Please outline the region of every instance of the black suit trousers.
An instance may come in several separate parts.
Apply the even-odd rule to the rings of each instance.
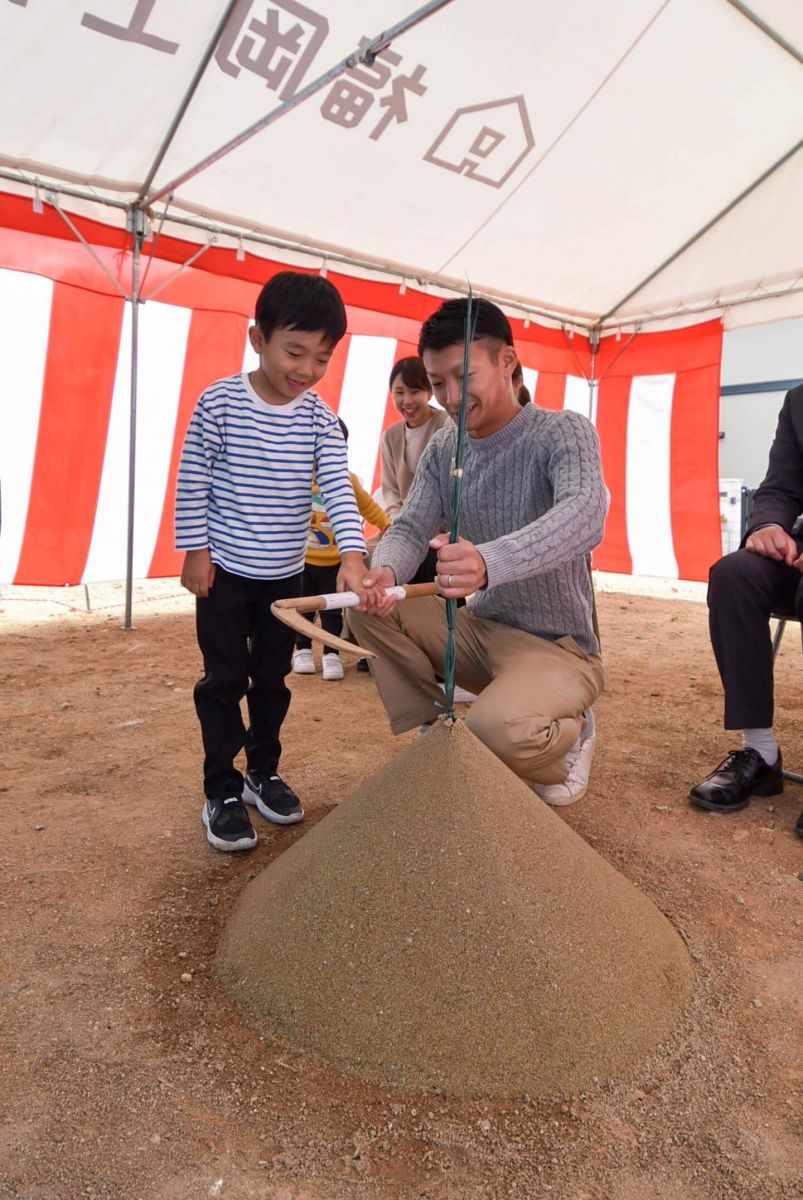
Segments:
[[[779,610],[797,614],[799,619],[803,618],[803,576],[797,569],[741,548],[719,560],[710,571],[708,594],[710,636],[725,693],[724,724],[726,729],[765,728],[772,727],[774,710],[772,646],[769,621],[771,613]]]

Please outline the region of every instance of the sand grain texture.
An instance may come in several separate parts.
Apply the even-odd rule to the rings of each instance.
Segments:
[[[692,972],[685,946],[663,913],[538,799],[459,722],[439,724],[403,751],[247,886],[224,932],[217,959],[219,974],[249,1015],[268,1033],[373,1082],[455,1094],[561,1096],[601,1079],[626,1077],[676,1027],[693,988]]]

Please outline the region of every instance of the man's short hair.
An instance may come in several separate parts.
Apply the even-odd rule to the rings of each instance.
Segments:
[[[460,298],[445,301],[423,324],[420,332],[418,348],[420,356],[427,350],[439,351],[464,340],[467,299]],[[472,322],[476,316],[476,324],[473,340],[490,339],[500,345],[513,345],[513,336],[510,322],[499,307],[486,299],[474,299],[472,303]]]
[[[276,328],[296,329],[305,332],[321,332],[334,346],[343,338],[347,327],[347,316],[340,294],[333,284],[321,276],[289,271],[283,271],[273,276],[261,291],[256,303],[255,319],[264,337],[268,340]]]

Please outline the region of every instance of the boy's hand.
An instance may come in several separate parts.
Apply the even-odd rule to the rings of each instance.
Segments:
[[[341,571],[338,577],[338,590],[352,590],[360,595],[361,601],[359,606],[360,610],[379,616],[385,616],[393,607],[395,600],[385,596],[383,588],[396,585],[395,573],[388,567],[378,567],[368,571],[362,561],[356,579],[346,586],[340,586],[346,564],[344,555]]]
[[[449,541],[449,534],[443,533],[431,540],[429,544],[437,553],[437,569],[436,580],[441,595],[449,599],[465,598],[487,584],[487,570],[485,562],[480,553],[472,543],[462,538],[452,545]]]
[[[396,577],[392,568],[385,566],[379,566],[366,573],[365,580],[368,590],[367,599],[361,607],[364,612],[380,617],[385,617],[391,612],[397,601],[394,597],[385,595],[384,588],[396,586]]]
[[[213,562],[208,548],[186,551],[180,581],[181,585],[199,598],[206,598],[214,583],[216,568]]]
[[[341,565],[337,575],[336,588],[337,592],[351,591],[357,593],[360,597],[360,607],[364,602],[366,595],[365,580],[367,572],[363,556],[359,552],[352,551],[341,554]]]

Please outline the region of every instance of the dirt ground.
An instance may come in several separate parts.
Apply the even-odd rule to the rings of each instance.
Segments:
[[[208,848],[200,821],[199,740],[190,692],[199,667],[189,601],[168,596],[138,604],[134,631],[121,629],[119,607],[92,613],[0,599],[2,849],[0,853],[0,1197],[4,1200],[206,1200],[371,1200],[518,1198],[569,1200],[785,1200],[803,1195],[801,961],[803,844],[790,832],[803,805],[803,789],[790,784],[783,795],[726,818],[690,810],[685,793],[729,748],[702,604],[608,593],[598,597],[609,688],[596,707],[599,739],[590,793],[562,817],[665,911],[687,941],[696,972],[695,998],[682,1026],[632,1080],[547,1104],[522,1096],[505,1103],[381,1091],[253,1033],[216,983],[212,961],[220,931],[243,886],[410,739],[390,737],[370,678],[349,667],[343,683],[295,678],[282,771],[304,799],[308,821],[288,830],[259,824],[260,844],[252,854],[225,857]],[[797,630],[789,630],[779,663],[777,724],[787,764],[803,771],[803,676]]]

